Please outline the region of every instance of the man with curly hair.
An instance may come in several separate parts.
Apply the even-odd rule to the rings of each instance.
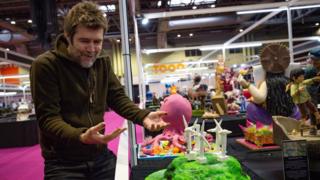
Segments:
[[[104,134],[104,128],[108,125],[103,122],[104,111],[110,108],[123,117],[143,126],[152,131],[158,131],[167,125],[162,118],[165,112],[152,112],[140,109],[127,97],[123,88],[112,69],[110,61],[102,47],[104,34],[107,30],[107,21],[103,13],[95,3],[89,2],[82,2],[72,7],[65,18],[64,27],[64,34],[57,37],[54,49],[46,52],[38,57],[32,64],[30,73],[32,97],[35,104],[36,116],[39,123],[42,154],[45,160],[45,179],[114,179],[116,157],[106,146],[109,141],[119,136],[125,129],[119,128],[110,134]]]

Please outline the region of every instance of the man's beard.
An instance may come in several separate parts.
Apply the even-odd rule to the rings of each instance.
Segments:
[[[95,61],[95,60],[88,62],[80,61],[80,66],[84,68],[88,68],[92,67]]]
[[[82,61],[81,58],[80,59],[80,63],[79,61],[80,66],[82,66],[84,68],[88,68],[92,67],[94,63],[96,60],[97,56],[95,55],[90,55],[86,54],[87,53],[81,53],[80,56],[81,57],[86,57],[87,59],[88,55],[89,57],[91,56],[91,59],[93,60],[87,61]]]

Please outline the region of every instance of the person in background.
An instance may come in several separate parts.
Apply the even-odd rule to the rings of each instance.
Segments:
[[[153,94],[152,99],[152,104],[155,105],[159,105],[160,103],[158,97],[157,99],[157,95],[154,91],[153,93],[152,96]]]
[[[127,96],[117,77],[112,69],[110,61],[102,47],[104,38],[104,34],[107,30],[107,21],[102,11],[100,11],[98,5],[92,2],[84,1],[72,7],[65,18],[64,25],[64,34],[57,37],[54,49],[46,52],[36,58],[31,67],[30,74],[32,96],[35,106],[36,116],[39,123],[40,133],[40,143],[45,165],[44,172],[44,179],[114,179],[116,159],[115,155],[107,148],[107,143],[121,134],[126,129],[120,127],[110,134],[104,134],[104,129],[108,124],[103,122],[104,112],[110,108],[123,117],[145,127],[151,131],[158,131],[168,125],[163,121],[162,117],[166,112],[150,112],[146,110],[139,109]],[[112,124],[112,118],[107,122]]]
[[[316,76],[319,76],[320,74],[320,48],[315,48],[309,52],[309,59],[311,64],[305,69],[305,79],[310,79]],[[320,105],[320,81],[316,80],[315,82],[307,86],[307,89],[311,97],[311,100],[313,104],[314,104],[317,108],[319,103]],[[314,125],[316,124],[316,120],[315,116],[312,115],[311,118],[311,124]],[[316,130],[315,130],[312,132],[309,133],[316,134]],[[318,125],[318,129],[320,128]]]
[[[197,91],[200,86],[201,78],[201,76],[200,75],[196,75],[193,80],[193,84],[191,88],[189,88],[188,93],[189,98],[191,101],[192,102],[196,100],[197,98],[197,94],[198,96]]]
[[[310,114],[313,114],[316,118],[318,123],[319,121],[320,123],[320,116],[318,111],[314,104],[311,102],[311,98],[306,88],[306,85],[311,84],[317,80],[320,80],[320,76],[317,76],[310,79],[304,79],[304,75],[305,73],[303,69],[299,68],[297,69],[293,69],[290,73],[290,78],[291,82],[292,83],[288,84],[287,89],[290,89],[290,94],[293,98],[293,102],[298,106],[300,111],[302,115],[302,125],[305,125],[308,118],[308,109]]]
[[[11,103],[11,109],[14,111],[16,111],[18,107],[17,103],[13,101]]]

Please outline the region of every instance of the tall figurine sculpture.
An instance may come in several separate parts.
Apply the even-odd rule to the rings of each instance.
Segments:
[[[263,48],[260,56],[261,66],[256,66],[253,68],[255,81],[259,78],[255,75],[259,75],[262,76],[261,81],[256,84],[257,86],[251,84],[244,80],[242,76],[239,76],[238,80],[244,89],[248,89],[252,96],[252,103],[249,103],[247,109],[247,117],[250,121],[254,122],[259,121],[264,124],[268,124],[268,125],[272,123],[272,116],[279,115],[281,116],[292,117],[296,119],[300,119],[300,114],[297,108],[293,102],[292,98],[289,93],[285,91],[287,85],[289,81],[288,77],[284,76],[290,72],[290,69],[294,66],[299,66],[296,64],[290,64],[289,50],[285,46],[278,44],[270,44]]]

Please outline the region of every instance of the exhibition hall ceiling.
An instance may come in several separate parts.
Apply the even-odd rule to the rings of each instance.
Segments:
[[[142,49],[159,48],[169,48],[221,44],[226,42],[238,34],[253,26],[256,26],[249,32],[237,39],[236,42],[262,41],[276,39],[283,39],[288,38],[287,12],[283,7],[278,13],[257,26],[255,24],[267,16],[270,12],[260,13],[238,14],[242,11],[267,8],[271,9],[292,1],[292,7],[300,7],[305,4],[311,7],[300,8],[296,8],[291,11],[292,21],[293,38],[307,37],[319,35],[320,12],[320,0],[297,0],[293,1],[279,0],[162,0],[128,0],[128,27],[132,46],[134,46],[134,27],[132,15],[136,17],[138,24],[139,37]],[[50,45],[55,36],[61,32],[61,25],[63,21],[63,17],[71,6],[80,1],[78,0],[0,0],[0,47],[12,50],[35,57],[46,49],[50,48]],[[120,30],[119,1],[115,0],[95,0],[99,5],[103,5],[109,21],[109,29],[105,36],[105,47],[110,47],[120,39]],[[147,16],[149,21],[146,25],[141,23]],[[309,5],[318,5],[319,7],[313,7]]]

